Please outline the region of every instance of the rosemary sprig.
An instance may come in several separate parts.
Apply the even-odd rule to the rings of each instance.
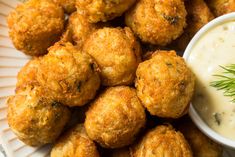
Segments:
[[[232,98],[231,102],[235,102],[235,64],[230,64],[232,65],[224,66],[220,66],[224,71],[223,70],[222,74],[212,75],[218,78],[218,80],[210,82],[210,86],[217,88],[217,90],[224,90],[224,96],[227,96]]]

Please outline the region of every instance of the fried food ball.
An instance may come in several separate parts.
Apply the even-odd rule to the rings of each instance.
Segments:
[[[141,55],[140,57],[141,50],[140,45],[135,38],[131,30],[127,27],[123,29],[121,28],[109,28],[105,27],[96,31],[90,35],[84,44],[83,51],[91,55],[97,62],[101,70],[101,75],[102,83],[104,86],[127,85],[132,84],[135,78],[135,72],[137,67],[141,60]]]
[[[177,56],[175,51],[156,51],[152,58],[141,63],[139,65],[136,72],[137,78],[135,85],[137,89],[137,94],[143,104],[152,115],[154,115],[165,118],[178,118],[182,116],[187,112],[188,106],[193,94],[194,89],[195,79],[193,74],[187,66],[185,62],[181,57]]]
[[[128,145],[132,143],[139,132],[145,125],[146,118],[144,109],[137,96],[135,89],[125,86],[119,86],[115,87],[111,87],[106,90],[94,101],[86,114],[85,125],[86,130],[89,137],[93,140],[99,143],[102,147],[109,148],[119,148]]]
[[[131,150],[132,157],[164,157],[193,157],[191,150],[189,145],[182,134],[178,131],[176,131],[170,126],[160,125],[148,132]]]
[[[38,66],[39,68],[41,58],[35,58],[31,60],[20,70],[20,71],[17,76],[16,92],[18,92],[22,90],[24,90],[29,86],[33,86],[38,85],[38,82],[36,76],[37,76]]]
[[[64,13],[61,7],[58,6],[52,2],[47,0],[30,0],[25,3],[18,6],[14,11],[10,13],[8,17],[9,35],[12,40],[15,47],[19,50],[23,51],[26,55],[37,56],[42,55],[47,53],[47,48],[52,45],[57,41],[58,41],[63,31],[64,27]]]
[[[82,47],[83,44],[89,35],[97,29],[99,28],[98,24],[95,24],[89,23],[87,18],[86,15],[82,14],[78,12],[74,12],[69,18],[69,21],[68,28],[71,34],[73,41],[80,47]]]
[[[78,124],[77,126],[70,130],[60,137],[53,147],[51,153],[51,157],[99,157],[99,154],[96,147],[95,143],[91,140],[89,139],[87,135],[84,127],[83,124]]]
[[[131,9],[126,14],[125,22],[134,32],[134,33],[138,35],[140,39],[144,42],[150,43],[155,45],[164,46],[168,44],[174,40],[182,34],[183,30],[186,25],[186,12],[183,0],[141,0]]]
[[[70,43],[58,43],[49,49],[49,53],[41,60],[37,75],[37,79],[41,86],[46,88],[54,98],[65,105],[71,106],[82,106],[92,99],[93,99],[100,85],[100,81],[97,64],[95,62],[88,54],[84,53],[77,49]]]
[[[136,1],[137,0],[77,0],[76,2],[77,10],[81,12],[86,12],[84,13],[88,15],[88,18],[89,22],[94,23],[96,23],[100,21],[106,22],[106,21],[114,19],[116,17],[120,16],[133,5]]]
[[[187,17],[187,24],[188,24],[184,32],[176,41],[176,45],[179,50],[183,51],[187,46],[190,41],[193,37],[203,26],[209,22],[214,19],[214,15],[212,14],[204,0],[186,0],[185,3],[186,9],[188,14]]]
[[[62,7],[66,13],[70,14],[76,11],[76,0],[53,0],[54,2]]]
[[[200,131],[193,123],[189,118],[188,116],[187,118],[185,118],[179,122],[178,128],[183,134],[187,140],[192,149],[194,157],[221,157],[222,155],[222,146],[216,143],[211,140]]]
[[[225,14],[230,13],[235,11],[235,0],[206,0],[207,3],[211,10],[214,14],[217,17]]]
[[[40,87],[36,87],[32,88],[30,87],[22,91],[14,96],[9,97],[8,102],[7,100],[8,108],[7,117],[9,126],[12,130],[18,137],[21,140],[26,144],[32,146],[40,146],[45,144],[54,142],[58,136],[59,136],[70,117],[70,111],[66,107],[52,99],[44,97],[45,93],[43,93]]]

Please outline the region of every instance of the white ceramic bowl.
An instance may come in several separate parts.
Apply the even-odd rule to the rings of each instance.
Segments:
[[[205,133],[207,136],[221,144],[230,148],[235,149],[235,141],[229,139],[224,137],[213,130],[208,126],[206,122],[203,121],[203,120],[197,112],[193,105],[194,104],[191,104],[189,110],[189,114],[192,119],[201,131]],[[194,46],[198,41],[207,31],[212,30],[216,26],[224,23],[230,21],[235,21],[235,13],[231,13],[217,18],[210,22],[202,28],[201,29],[194,37],[189,44],[186,49],[183,56],[187,63],[187,61]]]

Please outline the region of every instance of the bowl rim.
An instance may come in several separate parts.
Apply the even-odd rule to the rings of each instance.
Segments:
[[[221,135],[208,126],[209,125],[205,122],[204,121],[197,112],[195,108],[193,106],[191,101],[189,109],[189,115],[198,128],[205,134],[213,140],[227,147],[235,149],[235,141],[232,140]],[[201,28],[192,39],[188,45],[184,52],[183,57],[187,63],[187,61],[191,53],[191,51],[194,46],[203,35],[214,28],[220,24],[231,21],[235,21],[235,11],[234,13],[230,13],[216,18]]]

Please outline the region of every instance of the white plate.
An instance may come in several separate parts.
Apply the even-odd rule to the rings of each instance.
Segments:
[[[50,150],[50,146],[45,146],[41,148],[36,148],[28,146],[19,140],[17,138],[10,129],[8,125],[6,115],[7,117],[7,111],[6,100],[8,96],[14,94],[16,79],[17,74],[20,68],[31,58],[16,50],[13,46],[8,36],[8,30],[6,20],[6,15],[13,9],[14,9],[19,2],[15,0],[0,0],[0,157],[5,157],[3,156],[12,157],[42,157],[49,156]],[[230,150],[228,149],[224,149],[224,153],[223,157],[235,157],[235,151]]]
[[[41,148],[37,148],[31,147],[26,145],[17,138],[10,129],[8,125],[6,117],[7,115],[7,111],[6,100],[8,96],[14,94],[14,90],[16,81],[16,76],[21,67],[31,58],[18,51],[14,48],[11,41],[8,36],[8,30],[6,22],[6,16],[10,11],[14,9],[19,2],[15,0],[0,0],[0,143],[3,147],[2,149],[0,145],[0,157],[5,157],[3,156],[12,157],[42,157],[49,156],[50,150],[50,146],[45,146]]]

